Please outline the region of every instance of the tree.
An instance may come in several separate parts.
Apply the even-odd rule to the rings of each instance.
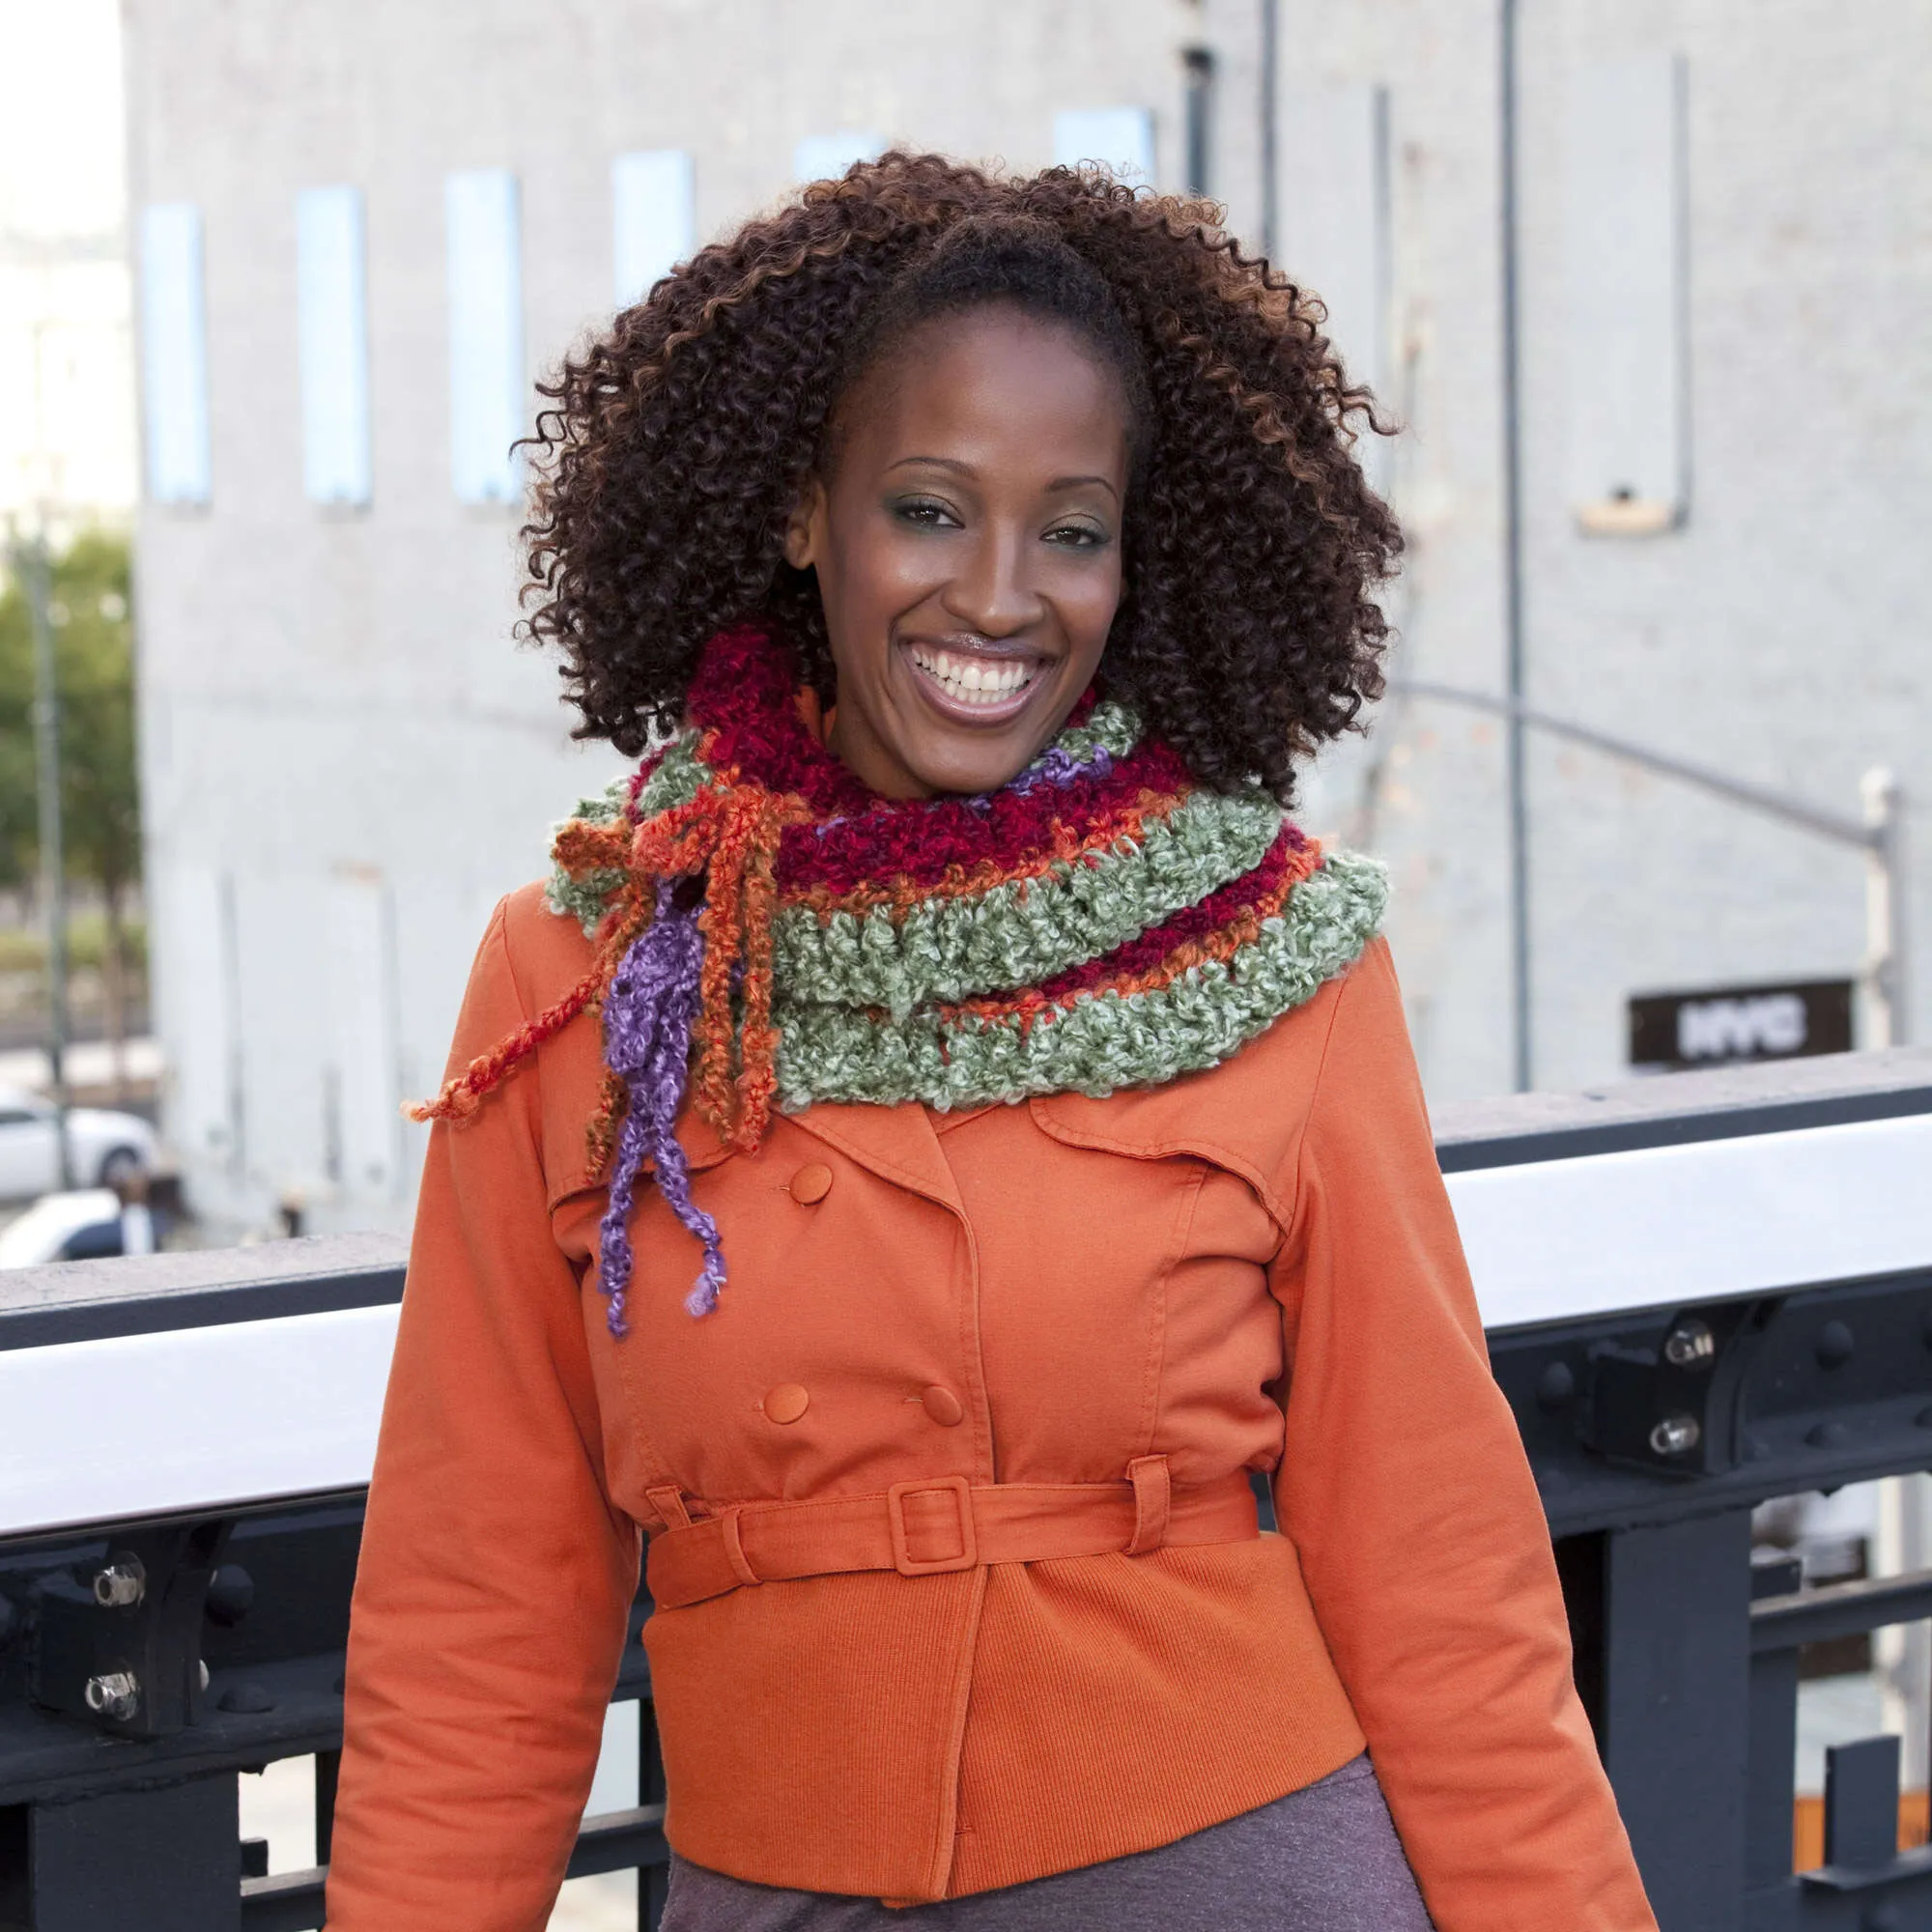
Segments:
[[[92,882],[101,893],[107,923],[106,974],[110,1036],[120,1040],[127,895],[141,874],[141,840],[135,738],[129,550],[124,536],[95,530],[81,535],[51,562],[49,605],[59,702],[65,863],[70,879]],[[35,684],[32,629],[24,583],[14,577],[0,596],[0,884],[19,885],[37,876],[39,850],[33,704]]]

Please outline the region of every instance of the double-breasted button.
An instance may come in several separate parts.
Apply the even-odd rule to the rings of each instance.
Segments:
[[[965,1410],[959,1397],[948,1387],[935,1384],[925,1388],[921,1392],[920,1401],[929,1418],[935,1423],[945,1427],[957,1426],[963,1419]]]
[[[823,1164],[811,1163],[800,1168],[791,1179],[788,1190],[795,1201],[802,1205],[813,1205],[823,1200],[831,1189],[834,1178],[830,1169]]]
[[[777,1385],[768,1390],[762,1401],[763,1409],[769,1420],[781,1425],[797,1422],[809,1408],[810,1397],[808,1390],[800,1384],[788,1382]]]

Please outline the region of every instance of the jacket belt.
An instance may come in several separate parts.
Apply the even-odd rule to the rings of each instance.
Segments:
[[[908,1577],[967,1570],[985,1564],[1026,1562],[1244,1541],[1260,1534],[1254,1495],[1245,1471],[1192,1487],[1172,1484],[1165,1456],[1136,1458],[1124,1482],[1065,1485],[1001,1484],[976,1486],[957,1476],[900,1482],[882,1494],[753,1503],[711,1509],[687,1502],[675,1489],[653,1489],[647,1495],[668,1525],[650,1540],[646,1572],[651,1597],[660,1608],[682,1607],[753,1584],[847,1572],[895,1570]]]

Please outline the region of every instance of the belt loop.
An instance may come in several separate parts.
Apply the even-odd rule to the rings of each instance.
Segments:
[[[1137,1556],[1160,1548],[1166,1540],[1171,1499],[1171,1482],[1168,1460],[1165,1455],[1149,1455],[1134,1459],[1127,1466],[1127,1475],[1133,1487],[1135,1505],[1135,1529],[1123,1553]]]
[[[649,1488],[644,1492],[646,1499],[663,1519],[667,1528],[679,1529],[689,1527],[693,1520],[683,1501],[681,1491],[673,1485]]]
[[[759,1585],[763,1580],[751,1566],[745,1554],[739,1533],[740,1510],[734,1508],[724,1511],[719,1519],[726,1556],[732,1570],[741,1584],[749,1586]]]

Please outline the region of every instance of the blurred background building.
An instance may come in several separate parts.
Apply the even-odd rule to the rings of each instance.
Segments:
[[[130,282],[127,249],[127,193],[118,24],[112,1],[82,0],[57,21],[51,10],[6,0],[0,21],[0,525],[37,516],[45,505],[56,538],[94,524],[125,525],[137,495]],[[45,76],[55,66],[93,84],[49,88]]]
[[[205,1210],[244,1219],[294,1189],[320,1226],[406,1219],[418,1149],[397,1102],[435,1087],[470,950],[496,895],[543,868],[547,828],[611,762],[568,744],[551,666],[512,647],[521,475],[506,447],[529,423],[533,380],[679,257],[808,179],[897,141],[1026,168],[1091,157],[1225,199],[1234,229],[1328,299],[1338,342],[1403,427],[1367,456],[1410,532],[1395,675],[1530,703],[1856,817],[1861,773],[1889,764],[1919,801],[1932,785],[1925,601],[1932,429],[1932,13],[1915,0],[1091,0],[887,11],[865,0],[569,0],[566,5],[124,0],[131,253],[138,270],[143,484],[137,528],[141,734],[157,1030],[173,1070],[164,1120]],[[1589,1084],[1629,1071],[1628,1000],[1650,990],[1854,979],[1867,943],[1860,855],[1593,752],[1528,734],[1520,797],[1526,865],[1517,885],[1507,728],[1479,710],[1401,692],[1308,782],[1305,822],[1388,855],[1398,883],[1391,927],[1432,1095]],[[1520,1063],[1513,938],[1519,889],[1530,964]],[[103,280],[98,341],[125,326]],[[1918,838],[1917,899],[1925,906],[1932,842]]]

